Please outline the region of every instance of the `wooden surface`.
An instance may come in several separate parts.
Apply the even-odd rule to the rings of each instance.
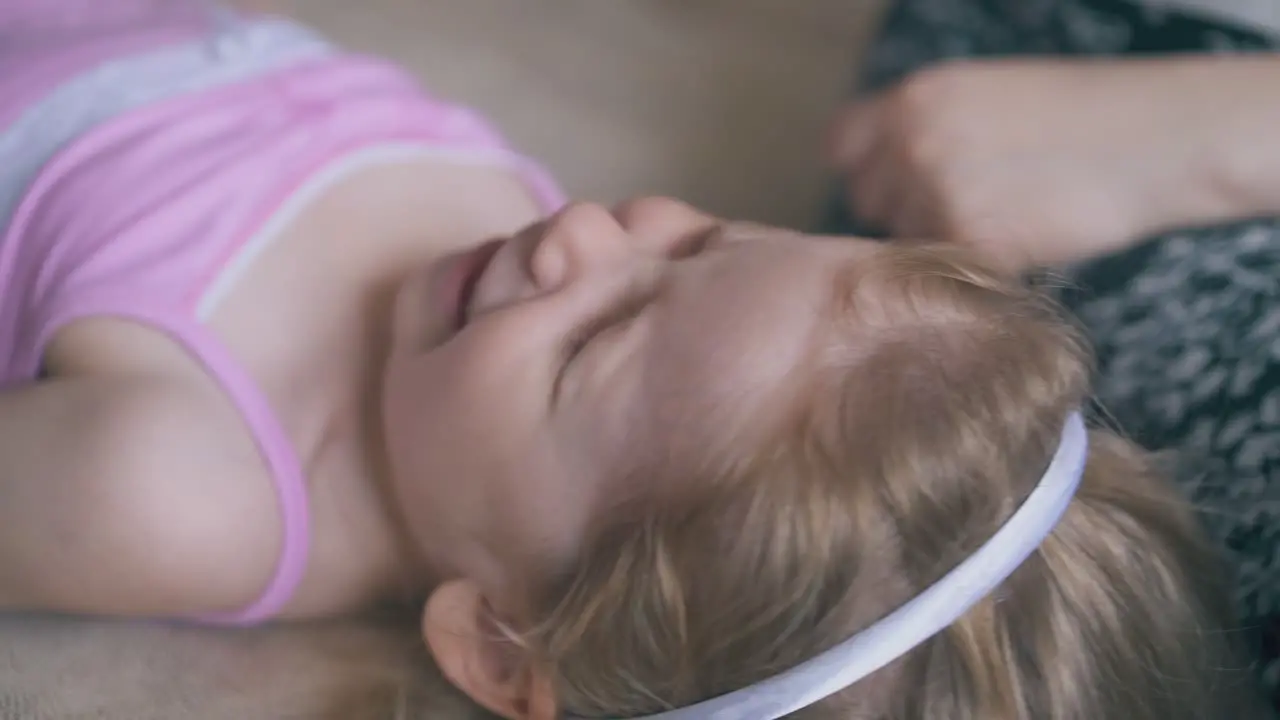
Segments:
[[[849,82],[853,62],[876,14],[876,0],[294,0],[280,0],[285,9],[355,47],[390,56],[407,64],[434,90],[484,111],[524,150],[543,159],[575,196],[606,201],[643,193],[674,194],[729,216],[792,225],[811,223],[826,186],[817,151],[827,117]],[[248,634],[214,634],[160,627],[0,619],[0,719],[249,720],[389,717],[378,698],[362,703],[351,676],[385,664],[400,668],[410,661],[394,632],[372,627],[339,626]],[[411,716],[461,720],[472,713],[425,671],[420,675],[426,712]]]

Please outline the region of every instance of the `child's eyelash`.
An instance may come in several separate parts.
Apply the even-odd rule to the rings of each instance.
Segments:
[[[662,283],[647,278],[636,282],[615,300],[574,328],[562,341],[560,351],[560,363],[552,388],[552,404],[557,401],[563,381],[574,361],[593,341],[606,331],[621,326],[639,316],[660,294]],[[673,247],[669,254],[671,259],[678,260],[697,256],[717,247],[724,238],[723,227],[718,225],[687,237]]]
[[[684,259],[700,255],[723,237],[721,226],[715,226],[707,230],[685,238],[675,245],[669,256],[673,259]]]
[[[614,300],[573,328],[563,339],[560,349],[560,362],[552,390],[553,403],[559,396],[561,384],[574,361],[592,341],[606,331],[624,324],[638,317],[656,298],[661,291],[661,283],[656,283],[649,277],[635,282]]]

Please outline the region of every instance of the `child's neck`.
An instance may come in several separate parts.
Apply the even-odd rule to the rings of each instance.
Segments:
[[[370,592],[377,600],[419,602],[434,586],[441,575],[418,550],[395,501],[385,449],[380,401],[384,370],[390,348],[390,319],[394,298],[406,274],[450,254],[470,248],[496,236],[509,235],[542,215],[519,180],[498,169],[446,167],[447,182],[426,184],[420,176],[413,182],[391,176],[393,187],[387,187],[377,203],[381,206],[389,194],[404,194],[403,187],[447,187],[447,212],[441,212],[440,193],[427,202],[395,202],[393,206],[402,213],[377,232],[388,237],[380,245],[385,249],[370,257],[368,265],[358,271],[366,280],[361,282],[363,349],[354,360],[355,389],[347,407],[334,412],[332,443],[321,451],[331,456],[321,462],[348,465],[350,472],[336,473],[337,481],[322,491],[328,497],[314,499],[331,505],[328,516],[342,518],[332,529],[330,542],[346,546],[339,554],[362,563]],[[326,542],[320,527],[315,542]],[[378,217],[386,216],[385,206],[379,208]]]

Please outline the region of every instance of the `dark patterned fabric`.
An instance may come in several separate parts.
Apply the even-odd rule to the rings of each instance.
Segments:
[[[1235,563],[1237,605],[1264,662],[1260,671],[1273,700],[1280,704],[1280,565],[1276,562],[1280,546],[1280,221],[1266,222],[1167,235],[1147,245],[1113,276],[1107,266],[1086,268],[1077,278],[1081,291],[1068,301],[1088,330],[1100,355],[1095,389],[1099,405],[1128,434],[1148,448],[1178,450],[1177,482],[1200,511],[1205,526]]]
[[[1280,702],[1280,403],[1280,223],[1279,219],[1173,233],[1147,241],[1133,250],[1070,271],[1074,288],[1065,300],[1086,326],[1100,354],[1097,405],[1125,432],[1149,448],[1178,452],[1178,485],[1202,511],[1205,526],[1226,551],[1238,573],[1236,601],[1260,655],[1259,671],[1273,699]],[[1280,40],[1254,29],[1229,26],[1208,18],[1149,8],[1120,0],[901,0],[890,10],[881,34],[865,62],[862,90],[881,88],[926,65],[949,58],[1048,54],[1069,56],[1276,51]],[[824,231],[868,234],[838,201],[833,203]]]

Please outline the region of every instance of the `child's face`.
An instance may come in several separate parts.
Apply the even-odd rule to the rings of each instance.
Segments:
[[[395,348],[387,369],[384,404],[395,496],[424,556],[445,576],[468,576],[499,596],[514,590],[540,564],[570,557],[597,511],[636,494],[664,491],[625,471],[657,458],[672,464],[705,456],[729,442],[748,443],[787,398],[815,345],[836,270],[875,247],[865,241],[825,238],[722,222],[674,201],[646,199],[614,212],[592,205],[573,206],[549,220],[467,256],[443,260],[406,283],[397,302]]]

